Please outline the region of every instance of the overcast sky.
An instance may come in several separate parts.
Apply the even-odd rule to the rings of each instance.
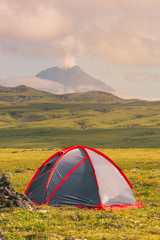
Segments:
[[[42,70],[56,65],[69,67],[77,64],[85,71],[94,77],[103,81],[119,92],[125,95],[136,97],[152,99],[160,99],[160,0],[44,0],[0,0],[0,79],[6,79],[7,84],[11,83],[13,78],[18,77],[23,77],[21,81],[27,76],[33,76]]]

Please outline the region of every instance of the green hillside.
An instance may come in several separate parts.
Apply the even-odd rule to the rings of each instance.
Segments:
[[[11,103],[17,103],[19,102],[28,103],[47,102],[79,102],[102,103],[106,103],[110,102],[115,103],[124,103],[127,101],[117,97],[110,93],[94,91],[82,93],[78,93],[66,94],[58,95],[44,91],[40,91],[23,85],[21,85],[13,88],[9,87],[4,87],[0,86],[0,101],[3,101]]]
[[[43,91],[39,91],[35,89],[22,85],[20,85],[20,86],[12,88],[10,87],[4,87],[0,86],[0,104],[2,101],[7,103],[7,102],[15,104],[19,102],[41,102],[41,100],[44,102],[48,102],[52,101],[57,102],[59,99],[56,95],[48,92]]]
[[[154,101],[152,102],[136,100],[123,100],[111,94],[103,92],[94,92],[78,93],[58,95],[46,92],[42,92],[25,86],[21,86],[14,88],[10,88],[0,87],[0,147],[49,147],[64,147],[76,144],[82,144],[107,148],[118,147],[122,148],[129,147],[160,147],[160,101]]]

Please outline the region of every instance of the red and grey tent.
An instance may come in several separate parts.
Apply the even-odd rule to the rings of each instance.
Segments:
[[[75,147],[70,147],[56,153],[43,163],[34,176],[26,189],[25,193],[36,205],[67,206],[85,207],[99,209],[106,209],[135,208],[142,207],[142,202],[138,203],[132,191],[133,186],[132,185],[120,167],[108,157],[101,152],[92,148],[84,146],[73,146]]]

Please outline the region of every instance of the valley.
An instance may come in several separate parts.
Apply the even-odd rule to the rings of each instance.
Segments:
[[[160,101],[142,101],[134,99],[130,100],[121,99],[110,93],[100,92],[91,92],[67,94],[57,95],[43,91],[39,91],[25,86],[21,86],[14,88],[10,88],[0,87],[0,143],[1,147],[9,146],[14,147],[65,147],[78,144],[95,146],[108,148],[155,147],[159,147],[160,140]]]

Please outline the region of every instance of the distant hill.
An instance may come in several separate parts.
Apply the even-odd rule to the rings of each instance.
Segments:
[[[43,91],[41,91],[28,87],[24,85],[19,85],[21,86],[13,87],[6,87],[0,86],[0,101],[10,102],[13,103],[17,103],[23,101],[28,102],[29,101],[37,102],[41,101],[48,102],[52,101],[55,102],[59,101],[59,99],[55,94]]]
[[[81,69],[79,66],[75,65],[74,67],[70,68],[65,68],[53,67],[42,71],[35,76],[38,78],[54,81],[53,82],[59,83],[58,84],[57,88],[55,84],[55,86],[54,91],[52,88],[52,92],[57,93],[72,93],[77,92],[96,91],[102,91],[111,93],[115,93],[115,90],[103,82],[92,77],[83,71]],[[49,89],[46,90],[50,91]]]
[[[51,103],[58,102],[75,102],[96,103],[124,103],[128,101],[124,100],[110,93],[103,92],[97,91],[93,91],[81,93],[76,93],[64,94],[58,95],[44,91],[41,91],[22,85],[15,87],[4,87],[0,86],[0,101],[4,101],[13,103],[17,103],[22,101],[27,103],[28,102],[34,102],[32,103],[39,102],[48,102],[46,103],[53,102]]]
[[[67,102],[74,102],[89,103],[123,103],[129,101],[120,98],[116,96],[111,93],[104,92],[98,91],[86,91],[88,92],[80,93],[75,93],[65,94],[59,95],[59,98],[64,101]]]
[[[63,102],[70,103],[83,103],[87,104],[92,103],[102,103],[115,104],[113,103],[121,104],[144,105],[148,104],[151,105],[159,104],[160,102],[160,101],[148,101],[136,99],[123,99],[118,97],[111,93],[109,93],[102,91],[89,91],[82,93],[57,94],[51,93],[47,91],[42,91],[23,85],[19,85],[21,86],[13,87],[8,87],[0,86],[0,102],[13,103],[17,103],[22,102],[27,104],[34,103],[65,103]]]

